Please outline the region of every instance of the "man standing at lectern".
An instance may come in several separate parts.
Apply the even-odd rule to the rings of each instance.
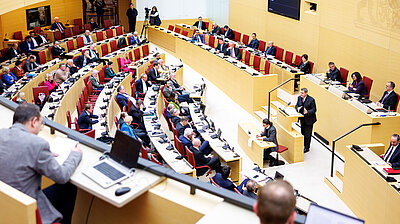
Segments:
[[[303,136],[304,134],[304,151],[305,153],[309,151],[311,140],[313,125],[317,120],[316,117],[316,104],[314,98],[308,95],[308,89],[306,88],[301,88],[300,95],[298,98],[296,106],[296,110],[304,116],[304,117],[299,118],[301,126],[301,132]]]

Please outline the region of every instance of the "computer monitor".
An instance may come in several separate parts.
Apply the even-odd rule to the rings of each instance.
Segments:
[[[129,168],[136,168],[140,150],[142,146],[140,141],[136,140],[128,135],[118,130],[116,132],[114,143],[110,152],[110,158],[119,163]]]
[[[311,204],[308,211],[306,219],[305,224],[322,224],[320,223],[329,224],[344,224],[342,223],[351,224],[364,224],[364,221],[360,219],[341,213],[321,206],[315,204]]]
[[[222,133],[221,129],[219,128],[217,132],[217,138],[220,138]]]
[[[214,122],[210,119],[210,128],[211,130],[215,130],[215,126]]]

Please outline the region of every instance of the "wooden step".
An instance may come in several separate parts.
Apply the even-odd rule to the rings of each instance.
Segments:
[[[277,94],[278,100],[282,100],[281,101],[284,105],[288,105],[289,101],[290,103],[290,104],[294,106],[296,104],[297,100],[297,94],[293,95],[280,88],[277,90]]]
[[[336,164],[336,170],[335,174],[339,179],[343,181],[344,175],[344,163],[340,162],[342,161],[337,161]]]
[[[266,118],[268,118],[268,115],[262,111],[254,111],[254,114],[257,116],[255,117],[261,119],[261,121]]]
[[[271,112],[271,116],[276,117],[277,116],[277,112],[272,106],[272,104],[270,108]],[[268,106],[262,106],[262,107],[265,111],[265,112],[268,116]]]
[[[340,197],[341,197],[343,187],[343,183],[338,177],[334,176],[333,178],[329,176],[324,178],[324,182]]]
[[[285,106],[283,105],[285,105],[283,101],[282,103],[282,101],[278,99],[278,101],[273,101],[271,102],[271,106],[274,106],[276,110],[277,109],[280,108],[284,108]]]

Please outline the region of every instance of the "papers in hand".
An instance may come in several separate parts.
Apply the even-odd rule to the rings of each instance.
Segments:
[[[62,137],[56,137],[55,139],[50,142],[50,150],[53,154],[57,154],[59,156],[55,157],[55,159],[61,166],[64,162],[68,157],[71,151],[71,149],[75,147],[78,143],[78,142],[68,138]]]

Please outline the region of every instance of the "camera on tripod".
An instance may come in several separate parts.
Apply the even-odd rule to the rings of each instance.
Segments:
[[[149,17],[150,9],[146,7],[145,8],[145,18],[148,19]]]

